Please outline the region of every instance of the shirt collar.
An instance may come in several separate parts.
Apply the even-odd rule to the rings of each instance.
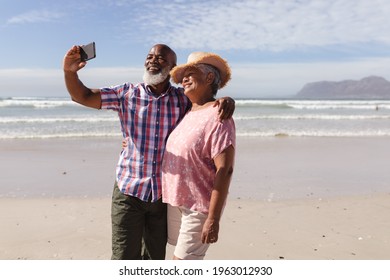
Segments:
[[[167,95],[170,94],[171,91],[173,87],[171,83],[169,81],[169,85],[166,91],[161,94],[162,95],[157,96],[150,90],[150,86],[145,83],[144,84],[145,86],[144,87],[147,94],[154,97],[155,98],[159,98]]]

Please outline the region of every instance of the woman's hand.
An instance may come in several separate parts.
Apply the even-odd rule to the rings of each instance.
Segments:
[[[219,225],[219,221],[213,219],[207,218],[203,227],[201,237],[202,243],[215,243],[218,241]]]
[[[126,138],[125,137],[122,141],[122,150],[126,149],[128,145],[128,139]]]

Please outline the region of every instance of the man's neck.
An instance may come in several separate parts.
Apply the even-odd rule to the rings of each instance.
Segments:
[[[169,81],[163,81],[165,82],[155,85],[148,85],[149,90],[156,96],[160,96],[161,95],[167,91],[170,85]]]

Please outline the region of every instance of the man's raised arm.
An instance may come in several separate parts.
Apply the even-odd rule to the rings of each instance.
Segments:
[[[68,91],[73,101],[74,101],[88,107],[99,109],[101,108],[101,97],[99,89],[91,89],[85,86],[80,80],[78,76],[77,72],[85,66],[86,62],[81,62],[80,51],[80,46],[73,46],[66,54],[63,61],[63,67],[65,82]]]

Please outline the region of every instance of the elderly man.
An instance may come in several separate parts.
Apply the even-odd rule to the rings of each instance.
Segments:
[[[116,180],[112,200],[112,259],[142,259],[142,241],[143,239],[150,259],[165,259],[165,253],[167,237],[166,204],[162,203],[161,194],[161,166],[167,137],[182,118],[191,105],[188,99],[183,93],[183,89],[171,85],[169,72],[176,64],[176,53],[169,47],[162,44],[157,44],[150,49],[145,61],[144,82],[134,84],[128,82],[117,86],[98,89],[87,88],[80,80],[77,72],[87,64],[80,59],[80,46],[73,46],[66,54],[63,61],[63,67],[66,86],[73,100],[88,107],[99,109],[108,109],[117,111],[120,120],[122,133],[128,144],[120,155],[116,171]],[[230,118],[234,109],[234,101],[230,98],[226,98],[215,104],[220,104],[220,118]]]

